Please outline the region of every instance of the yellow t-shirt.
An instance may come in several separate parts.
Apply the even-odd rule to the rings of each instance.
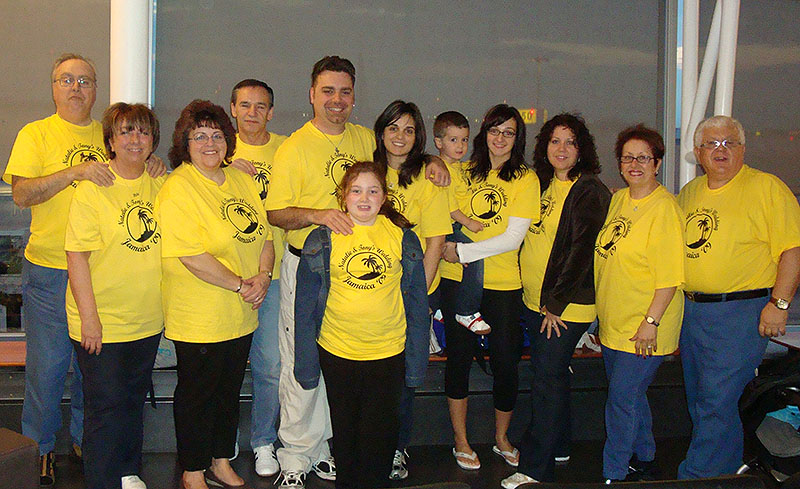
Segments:
[[[449,212],[457,210],[465,211],[459,207],[459,202],[465,202],[468,189],[467,184],[468,178],[465,171],[470,162],[455,161],[457,162],[447,163],[451,179],[451,183],[447,188]]]
[[[523,289],[523,303],[531,310],[540,312],[541,306],[540,302],[543,280],[560,220],[565,200],[574,183],[574,180],[562,181],[557,178],[553,178],[550,184],[541,197],[540,204],[540,221],[531,224],[523,242],[520,254],[520,265]],[[560,317],[564,320],[575,322],[592,322],[596,316],[596,309],[594,305],[569,303]]]
[[[260,187],[259,195],[264,202],[267,196],[270,182],[274,156],[277,149],[283,141],[287,139],[286,136],[270,133],[270,140],[264,145],[257,146],[245,143],[237,136],[236,150],[232,159],[242,158],[251,161],[258,172],[252,177]],[[271,226],[275,256],[272,280],[279,280],[280,265],[284,250],[285,231],[277,226]]]
[[[373,132],[365,127],[347,123],[343,134],[333,136],[322,133],[309,121],[290,136],[278,149],[275,155],[271,184],[264,207],[269,211],[293,207],[320,209],[338,209],[336,193],[341,177],[349,166],[358,161],[371,160],[376,144]],[[287,231],[288,243],[298,249],[302,249],[304,242],[313,227],[309,226],[301,229]]]
[[[538,178],[533,171],[528,170],[520,177],[509,182],[499,179],[497,170],[491,170],[486,180],[480,182],[468,180],[468,191],[464,199],[459,202],[459,206],[467,217],[478,220],[484,224],[484,229],[476,234],[462,227],[463,233],[475,243],[501,234],[506,230],[509,217],[529,218],[536,222],[539,218],[540,208],[540,190]],[[522,287],[518,258],[518,250],[513,250],[484,259],[484,288],[492,290],[514,290]],[[443,262],[440,266],[442,277],[457,281],[461,281],[462,265]]]
[[[67,251],[90,252],[89,261],[91,281],[102,328],[102,343],[113,343],[134,341],[160,333],[163,327],[161,287],[161,229],[153,214],[154,200],[166,177],[154,179],[145,172],[139,177],[130,181],[117,175],[113,187],[100,187],[89,181],[79,182],[70,206],[64,247]],[[70,338],[81,341],[81,320],[70,286],[66,294],[66,309]]]
[[[398,182],[399,175],[397,170],[387,166],[387,183],[389,190],[388,197],[396,209],[415,225],[412,229],[419,239],[424,253],[427,247],[425,238],[449,235],[452,231],[448,208],[447,189],[436,186],[426,178],[423,169],[417,176],[406,188],[401,187]],[[428,291],[429,294],[436,290],[440,281],[440,274],[437,268],[437,272]]]
[[[55,114],[44,119],[27,124],[17,135],[3,178],[5,182],[11,184],[13,175],[28,178],[43,177],[88,161],[106,161],[101,124],[93,120],[89,126],[73,125]],[[25,251],[25,257],[32,263],[46,267],[66,270],[67,266],[64,245],[66,225],[69,206],[78,182],[74,182],[45,202],[31,207],[30,238]]]
[[[669,355],[677,349],[683,310],[683,239],[681,213],[675,197],[660,185],[650,194],[642,199],[631,199],[628,187],[613,195],[606,220],[598,235],[594,256],[595,287],[600,339],[603,345],[614,350],[635,353],[635,343],[629,340],[636,332],[649,308],[656,288],[678,287],[659,324],[657,339],[658,355]]]
[[[330,287],[318,342],[326,351],[343,358],[361,361],[383,359],[399,354],[405,348],[406,321],[401,289],[402,230],[385,217],[380,215],[372,226],[355,225],[352,235],[331,234]]]
[[[757,170],[745,165],[730,182],[718,189],[709,189],[706,176],[698,177],[687,184],[681,191],[678,198],[685,218],[686,290],[707,293],[723,293],[772,287],[775,283],[780,255],[786,250],[800,246],[800,207],[794,195],[782,181],[773,175]]]
[[[236,169],[224,168],[225,182],[220,186],[204,176],[190,163],[184,163],[174,170],[163,186],[156,199],[156,215],[163,228],[162,258],[163,274],[162,287],[165,317],[165,334],[169,339],[197,343],[214,343],[238,338],[253,332],[257,325],[257,312],[236,293],[208,283],[195,276],[180,262],[179,257],[199,255],[208,252],[234,273],[244,278],[253,277],[259,270],[259,257],[265,241],[271,239],[271,233],[255,182],[246,174]]]

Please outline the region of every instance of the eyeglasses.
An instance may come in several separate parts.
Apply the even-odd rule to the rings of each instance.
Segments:
[[[619,161],[622,163],[629,164],[633,162],[634,160],[641,164],[647,164],[651,160],[655,160],[656,158],[652,156],[644,155],[640,155],[636,157],[630,155],[620,156]]]
[[[503,137],[507,139],[511,139],[516,136],[516,132],[512,130],[508,129],[501,131],[497,127],[493,127],[488,130],[488,134],[495,137],[502,134]]]
[[[715,140],[707,141],[699,145],[701,148],[713,151],[717,149],[721,146],[727,149],[731,150],[736,148],[742,145],[742,143],[725,139],[721,141]]]
[[[57,83],[63,88],[69,88],[73,87],[76,81],[80,88],[93,88],[96,86],[96,82],[94,79],[84,76],[76,78],[70,75],[65,75],[53,81],[53,83]]]
[[[195,136],[190,136],[189,139],[194,141],[197,143],[202,145],[207,143],[210,138],[212,142],[216,144],[221,143],[225,141],[225,137],[223,133],[219,132],[215,133],[209,137],[207,134],[201,132],[196,134]]]

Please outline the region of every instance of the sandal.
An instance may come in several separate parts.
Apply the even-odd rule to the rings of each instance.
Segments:
[[[480,335],[485,335],[491,333],[491,327],[484,320],[479,312],[467,316],[456,314],[455,318],[458,323],[474,333]]]
[[[457,451],[455,447],[452,448],[452,453],[459,467],[465,470],[477,470],[481,468],[480,462],[478,459],[477,453],[473,451],[470,455],[466,453]],[[473,462],[471,464],[467,463],[467,461]]]
[[[517,448],[513,448],[513,450],[509,451],[502,451],[496,444],[492,448],[493,452],[501,456],[507,464],[513,467],[518,467],[519,463],[519,452]]]

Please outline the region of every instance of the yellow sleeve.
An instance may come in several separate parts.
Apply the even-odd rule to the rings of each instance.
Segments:
[[[430,181],[425,180],[430,189],[426,193],[426,202],[423,207],[422,214],[423,218],[420,224],[420,236],[424,238],[452,234],[452,228],[448,207],[448,194],[447,189],[435,186]]]
[[[14,143],[3,178],[6,183],[11,184],[13,175],[28,178],[35,178],[41,176],[44,167],[43,162],[44,156],[42,152],[43,145],[36,131],[30,123],[20,130]]]
[[[684,244],[682,220],[677,204],[665,199],[661,204],[659,212],[654,215],[648,236],[648,242],[646,246],[646,251],[649,269],[654,279],[656,289],[672,287],[678,287],[684,284]]]
[[[98,197],[95,184],[89,181],[84,181],[79,183],[70,204],[65,239],[65,250],[77,252],[100,250],[103,246],[100,230],[99,215],[95,206]]]
[[[174,258],[186,256],[196,256],[206,251],[201,238],[203,234],[200,225],[195,220],[199,213],[190,211],[187,196],[193,195],[187,192],[188,188],[174,189],[168,180],[157,199],[156,206],[158,221],[162,227],[162,258]]]
[[[537,222],[540,218],[540,184],[537,176],[533,171],[528,170],[523,177],[518,180],[516,197],[509,207],[508,215],[523,218],[530,218],[533,222]]]
[[[303,171],[300,154],[293,142],[287,140],[276,150],[268,193],[264,204],[265,211],[278,210],[296,205],[301,194],[303,178]]]
[[[774,261],[778,262],[782,253],[787,250],[800,246],[800,203],[783,181],[772,175],[768,175],[769,181],[768,198],[761,200],[765,205],[763,214],[766,227],[766,234],[769,240],[770,252]]]

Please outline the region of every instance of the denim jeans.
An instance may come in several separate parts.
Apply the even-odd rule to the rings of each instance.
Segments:
[[[652,432],[652,417],[646,393],[655,376],[658,368],[664,360],[664,356],[654,356],[643,358],[631,353],[611,349],[602,346],[603,359],[609,384],[608,397],[605,408],[606,440],[603,452],[603,477],[609,479],[624,480],[628,473],[629,461],[635,453],[640,461],[654,461],[656,445]]]
[[[258,311],[259,326],[254,333],[249,357],[253,386],[253,400],[251,412],[251,434],[250,445],[253,450],[260,447],[272,444],[277,440],[277,424],[279,413],[278,391],[280,375],[280,355],[278,345],[278,318],[280,310],[280,289],[279,280],[274,280],[270,285],[264,300]]]
[[[161,333],[135,341],[103,344],[99,355],[90,354],[76,341],[72,341],[83,377],[83,386],[85,397],[85,430],[82,448],[85,478],[87,489],[102,489],[119,486],[121,477],[129,475],[141,475],[143,432],[143,410],[147,393],[150,387],[152,370]]]
[[[81,384],[81,375],[69,336],[65,308],[65,298],[67,282],[67,271],[39,266],[24,260],[22,271],[22,325],[25,331],[27,346],[25,374],[25,393],[21,420],[23,434],[38,443],[40,455],[46,454],[54,450],[57,433],[63,423],[60,406],[65,388],[66,377],[71,365],[74,371],[70,388],[71,415],[70,432],[73,444],[81,445],[83,433],[83,394]]]
[[[463,267],[462,278],[458,286],[458,290],[453,299],[454,300],[453,307],[456,314],[468,316],[473,314],[479,311],[482,298],[483,288],[484,266],[483,259],[475,262],[470,263],[465,267]],[[454,224],[454,232],[446,237],[446,241],[458,243],[471,243],[472,241],[462,232],[460,224]]]
[[[571,435],[570,384],[570,376],[569,367],[576,345],[591,323],[580,323],[565,321],[569,329],[561,330],[560,338],[554,332],[548,340],[545,332],[540,333],[543,315],[524,307],[522,318],[531,340],[531,368],[532,372],[531,395],[531,422],[523,435],[520,451],[519,471],[542,482],[553,482],[555,466],[554,457],[569,454],[569,443]]]
[[[717,303],[696,303],[686,299],[680,342],[680,346],[688,408],[693,425],[692,437],[685,460],[679,465],[678,479],[710,477],[734,473],[742,465],[743,449],[743,430],[738,411],[738,402],[746,384],[753,379],[769,340],[759,335],[758,326],[761,311],[768,301],[768,297]]]

